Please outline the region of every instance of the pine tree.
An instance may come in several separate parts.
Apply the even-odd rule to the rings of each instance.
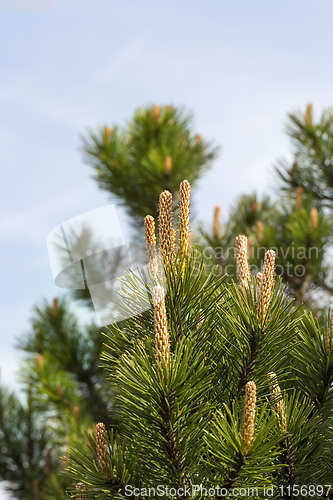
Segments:
[[[93,435],[88,434],[89,445],[82,440],[69,452],[67,474],[74,482],[68,493],[68,498],[157,498],[162,491],[164,498],[204,498],[207,493],[214,497],[280,498],[289,499],[297,497],[322,498],[329,493],[333,478],[332,431],[332,381],[333,376],[332,321],[329,317],[322,318],[320,324],[311,314],[297,310],[286,294],[280,279],[274,277],[275,253],[272,249],[265,253],[263,272],[251,278],[248,256],[248,239],[242,234],[236,241],[238,283],[219,278],[213,273],[206,275],[204,257],[189,242],[189,185],[185,180],[179,191],[184,194],[179,207],[179,225],[175,228],[178,247],[174,246],[173,229],[167,202],[170,193],[165,192],[160,196],[159,229],[159,248],[162,254],[166,281],[156,265],[154,250],[156,246],[151,218],[146,219],[146,236],[151,265],[153,284],[150,288],[144,279],[128,275],[123,279],[129,289],[119,300],[120,315],[146,292],[150,293],[151,309],[108,329],[102,360],[108,375],[113,398],[112,412],[119,416],[118,425],[108,426],[100,421]],[[274,494],[267,493],[267,487],[274,487]]]
[[[45,419],[45,415],[40,410],[33,385],[32,380],[27,389],[27,401],[26,405],[13,394],[1,389],[0,398],[0,477],[8,482],[8,487],[15,499],[36,500],[52,498],[44,495],[50,488],[54,494],[58,490],[59,496],[64,489],[69,483],[65,476],[57,478],[53,472],[63,470],[63,464],[59,457],[62,451],[61,447],[56,445],[49,427]]]
[[[218,149],[213,147],[199,135],[192,132],[192,115],[182,109],[171,106],[154,106],[137,109],[131,121],[123,128],[106,126],[97,132],[90,132],[88,136],[82,139],[86,162],[93,167],[96,180],[101,188],[112,194],[115,198],[118,205],[122,205],[130,216],[130,221],[134,227],[140,226],[145,215],[157,216],[157,202],[160,191],[169,190],[173,196],[175,204],[177,200],[179,183],[186,176],[194,187],[199,179],[208,168],[217,154]]]
[[[274,204],[267,195],[260,201],[256,195],[243,195],[239,197],[231,208],[229,218],[224,228],[222,227],[219,214],[219,209],[215,209],[213,223],[210,230],[201,226],[195,237],[195,241],[200,248],[205,251],[207,269],[218,263],[220,276],[227,272],[229,278],[236,277],[235,238],[240,233],[248,237],[248,251],[252,274],[256,274],[263,266],[265,252],[270,248],[274,248],[276,252],[276,274],[281,277],[286,286],[289,293],[295,298],[298,303],[305,303],[307,307],[318,309],[322,308],[318,299],[318,292],[325,292],[329,297],[333,297],[333,285],[331,277],[332,269],[327,260],[327,254],[332,242],[332,217],[322,206],[317,206],[311,195],[305,194],[300,186],[291,194],[285,194],[279,197]]]
[[[54,299],[52,304],[45,303],[35,308],[31,323],[31,331],[24,337],[19,339],[18,348],[26,353],[20,367],[20,380],[23,387],[23,394],[20,398],[4,390],[0,391],[0,478],[8,481],[8,487],[15,494],[15,498],[25,500],[61,500],[64,496],[64,491],[69,482],[61,473],[65,464],[60,458],[67,448],[75,443],[80,437],[84,440],[84,432],[88,429],[92,431],[95,423],[102,419],[108,424],[115,423],[109,416],[109,401],[110,393],[104,370],[100,369],[100,355],[102,344],[101,330],[94,325],[89,325],[84,329],[79,326],[78,321],[67,300]]]
[[[330,108],[324,110],[319,120],[316,122],[313,116],[313,106],[309,103],[304,114],[300,111],[288,115],[289,119],[287,126],[287,133],[291,137],[294,148],[294,161],[290,167],[286,160],[279,160],[276,170],[285,190],[293,191],[298,187],[303,189],[305,193],[311,194],[317,205],[333,210],[333,165],[332,161],[333,153],[333,110]]]

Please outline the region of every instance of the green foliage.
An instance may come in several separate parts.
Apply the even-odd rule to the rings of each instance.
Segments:
[[[83,138],[83,145],[86,161],[94,168],[95,178],[101,188],[115,195],[118,204],[123,205],[130,217],[135,228],[139,222],[141,228],[143,218],[148,214],[157,217],[157,206],[159,194],[166,189],[175,195],[175,202],[177,201],[179,184],[185,177],[194,186],[216,156],[218,148],[212,148],[210,144],[191,131],[192,119],[190,114],[171,106],[155,106],[146,108],[139,108],[135,113],[131,121],[122,129],[116,126],[111,129],[107,127],[96,132],[90,132],[88,137]],[[171,157],[171,163],[168,163],[167,157]]]
[[[265,224],[273,224],[272,203],[268,195],[264,196],[261,201],[260,201],[255,193],[248,195],[241,195],[230,209],[228,224],[228,228],[233,240],[239,234],[255,237],[257,230],[257,223],[261,222]]]
[[[217,239],[215,233],[201,227],[200,232],[196,239],[196,246],[204,251],[206,256],[207,266],[218,264],[222,273],[227,272],[230,278],[236,278],[236,266],[234,242],[237,234],[245,234],[249,239],[249,256],[251,268],[254,275],[262,269],[264,254],[270,248],[276,251],[276,274],[281,277],[288,288],[288,292],[300,303],[304,302],[309,307],[321,308],[314,298],[313,292],[324,291],[333,294],[333,289],[330,276],[331,268],[328,264],[326,254],[332,243],[332,216],[328,214],[321,208],[315,209],[313,200],[310,195],[301,197],[300,204],[297,208],[293,195],[286,195],[277,199],[274,205],[266,196],[260,202],[255,195],[240,197],[231,209],[229,219],[225,227],[221,232],[221,238]]]
[[[54,301],[51,306],[46,302],[34,308],[31,331],[19,341],[18,347],[26,353],[20,372],[20,378],[24,388],[24,394],[21,399],[3,392],[0,396],[1,417],[0,422],[0,436],[1,458],[0,477],[8,481],[17,498],[24,500],[61,500],[64,496],[64,490],[70,484],[61,473],[63,462],[59,458],[68,447],[72,446],[80,439],[84,439],[85,431],[93,428],[93,424],[102,419],[109,424],[116,422],[109,417],[109,406],[110,390],[104,371],[100,366],[100,355],[102,344],[101,330],[93,325],[81,328],[76,317],[71,311],[67,300]]]
[[[21,399],[2,391],[0,395],[0,477],[7,480],[19,500],[61,500],[67,487],[67,498],[124,498],[126,485],[147,488],[162,484],[185,489],[192,485],[225,487],[230,494],[234,487],[257,488],[259,497],[267,486],[321,485],[333,482],[332,440],[333,436],[332,405],[333,350],[326,347],[331,320],[323,313],[316,319],[302,307],[295,309],[287,294],[312,307],[310,291],[333,291],[324,257],[332,236],[332,221],[326,208],[333,209],[332,156],[332,111],[326,111],[317,125],[312,120],[312,108],[304,114],[291,115],[289,132],[295,147],[295,161],[291,170],[284,162],[278,169],[288,195],[273,202],[266,196],[260,201],[255,194],[241,196],[231,210],[228,222],[220,232],[201,229],[183,274],[180,260],[166,269],[166,305],[171,348],[170,364],[157,363],[153,309],[134,316],[102,332],[93,325],[82,329],[65,301],[35,308],[31,333],[18,344],[27,354],[21,371],[26,397]],[[106,127],[82,139],[86,158],[93,168],[97,182],[125,207],[135,227],[141,227],[144,215],[157,216],[158,194],[165,189],[171,191],[177,204],[179,183],[185,177],[194,185],[216,156],[217,150],[192,133],[190,116],[171,106],[138,109],[129,124],[122,129]],[[259,321],[257,314],[259,299],[256,281],[252,280],[251,289],[240,289],[234,282],[236,270],[233,248],[235,236],[241,233],[249,237],[252,272],[261,269],[265,249],[277,249],[277,273],[282,278],[276,282],[267,317]],[[242,437],[245,387],[250,380],[258,387],[254,437],[248,450]],[[119,299],[119,311],[136,314],[133,293],[142,299],[144,289],[148,289],[142,278],[129,273],[123,280],[123,294]],[[111,464],[109,477],[104,477],[99,465],[93,428],[99,420],[108,426],[108,450]],[[275,371],[282,391],[280,398],[286,408],[286,431],[282,429],[266,376]],[[63,462],[59,459],[68,449],[68,470],[62,475]],[[90,302],[89,290],[76,292],[76,297]],[[304,189],[303,199],[294,200],[295,187]],[[274,498],[290,498],[286,489],[283,495],[275,488]],[[85,483],[86,492],[75,490],[78,482]],[[105,347],[102,354],[103,370],[99,361],[104,337]],[[127,498],[145,498],[149,494],[143,492],[140,497],[129,494]],[[300,277],[297,272],[300,265],[305,271]]]
[[[106,382],[103,371],[100,367],[100,355],[102,344],[101,330],[92,325],[85,328],[79,328],[76,316],[70,311],[70,307],[65,298],[58,303],[57,299],[51,308],[46,302],[42,307],[35,307],[35,311],[32,321],[32,330],[25,339],[20,339],[19,347],[28,353],[28,370],[33,381],[40,394],[41,399],[45,398],[48,407],[54,402],[58,410],[68,409],[72,411],[73,407],[79,407],[95,421],[101,418],[108,419],[106,390],[107,390]],[[22,379],[26,379],[25,373]]]
[[[313,113],[311,103],[304,114],[300,111],[288,115],[287,133],[291,137],[294,148],[294,154],[295,158],[291,168],[285,160],[280,160],[276,169],[285,190],[293,190],[298,186],[303,187],[306,193],[310,193],[318,205],[333,209],[333,165],[332,161],[333,155],[333,111],[329,108],[324,110],[321,116],[316,123],[313,119]]]
[[[28,398],[26,404],[14,395],[2,390],[0,396],[0,477],[8,482],[9,488],[16,499],[23,500],[49,499],[62,498],[61,494],[57,496],[52,486],[52,498],[45,493],[50,489],[50,485],[54,480],[53,470],[60,471],[62,468],[62,463],[60,459],[61,447],[55,445],[53,438],[53,433],[45,418],[45,414],[41,411],[31,384],[27,391]],[[63,493],[65,487],[69,485],[65,475],[56,479],[57,489]]]
[[[110,470],[107,478],[100,471],[94,437],[86,447],[83,442],[69,453],[67,474],[73,481],[85,483],[85,498],[120,498],[125,495],[127,484],[142,491],[141,496],[128,495],[129,498],[148,498],[148,493],[142,490],[165,485],[179,489],[202,484],[205,488],[221,486],[232,495],[233,488],[257,488],[259,497],[270,484],[275,486],[274,498],[281,498],[277,487],[301,484],[331,484],[333,479],[332,456],[332,405],[333,357],[323,349],[323,333],[310,314],[304,314],[294,308],[279,279],[275,285],[268,313],[262,320],[257,319],[258,299],[255,279],[247,290],[206,272],[204,259],[195,249],[187,259],[184,274],[178,272],[182,267],[179,261],[165,269],[167,292],[165,299],[170,337],[171,352],[170,361],[159,364],[156,357],[153,309],[113,326],[106,332],[107,344],[102,357],[114,396],[112,409],[119,418],[118,425],[112,427],[109,437]],[[248,450],[243,439],[241,430],[244,408],[244,391],[248,381],[254,381],[257,388],[257,406],[254,437]],[[270,394],[268,372],[277,373],[286,410],[287,428],[282,429]],[[140,284],[128,276],[129,293],[140,293]],[[74,484],[68,494],[71,499],[79,496]],[[125,308],[129,296],[125,294],[122,300]],[[183,498],[192,498],[192,494],[185,494]],[[312,374],[313,384],[307,383]],[[287,492],[282,498],[289,498]]]

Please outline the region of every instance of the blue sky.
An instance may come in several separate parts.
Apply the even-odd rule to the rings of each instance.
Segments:
[[[122,124],[129,120],[136,107],[153,103],[183,105],[195,114],[195,130],[222,147],[220,156],[194,195],[196,214],[200,219],[211,220],[214,204],[221,204],[224,215],[237,194],[250,191],[267,192],[272,186],[271,166],[281,156],[290,157],[290,147],[284,129],[287,113],[313,102],[317,114],[332,103],[333,59],[332,0],[226,1],[171,0],[167,2],[123,0],[54,0],[49,11],[11,11],[7,0],[5,12],[0,2],[0,254],[1,297],[0,304],[0,362],[3,383],[13,385],[13,374],[18,365],[17,354],[13,348],[15,338],[27,330],[32,305],[45,297],[49,300],[62,292],[53,285],[46,247],[46,236],[55,226],[72,217],[110,203],[108,195],[99,189],[92,179],[89,167],[83,164],[79,136],[88,129],[106,124]],[[124,215],[120,218],[125,229]]]

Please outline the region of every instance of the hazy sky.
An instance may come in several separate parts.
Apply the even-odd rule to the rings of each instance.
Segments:
[[[79,136],[88,128],[106,124],[124,124],[132,115],[136,107],[153,103],[183,105],[194,112],[195,130],[222,148],[220,156],[194,196],[196,212],[200,219],[211,220],[214,204],[221,204],[224,215],[237,194],[257,190],[260,194],[272,187],[271,165],[282,155],[290,158],[290,146],[284,130],[287,113],[312,103],[317,114],[332,103],[333,63],[333,0],[226,1],[222,0],[173,0],[166,2],[139,0],[55,0],[48,2],[45,11],[10,11],[10,2],[0,3],[0,158],[1,172],[0,195],[0,264],[1,284],[0,362],[3,383],[12,385],[17,356],[12,348],[14,339],[29,328],[28,320],[32,305],[47,296],[48,300],[60,293],[52,281],[46,246],[47,235],[58,224],[84,212],[110,203],[107,194],[96,187],[89,168],[83,164]]]

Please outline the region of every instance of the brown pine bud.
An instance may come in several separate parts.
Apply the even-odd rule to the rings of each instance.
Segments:
[[[246,447],[246,452],[250,446],[254,436],[255,424],[256,402],[256,385],[253,381],[249,381],[246,385],[245,394],[245,403],[242,423],[241,428],[241,435]]]
[[[60,384],[56,384],[56,390],[59,396],[62,396],[63,395],[63,391],[61,386]]]
[[[220,223],[221,215],[221,207],[218,205],[216,205],[214,210],[213,229],[213,235],[216,240],[220,242],[222,238],[221,229],[221,221]]]
[[[333,342],[333,316],[331,316],[330,321],[330,323],[325,333],[325,345],[327,354],[329,355],[331,351]]]
[[[96,450],[98,465],[100,470],[104,476],[106,478],[110,477],[111,462],[108,450],[106,429],[104,423],[99,422],[96,426]]]
[[[180,185],[179,198],[180,196],[179,211],[179,244],[180,254],[181,258],[188,253],[189,226],[190,204],[190,191],[191,193],[190,183],[185,179]]]
[[[295,188],[295,207],[296,211],[300,211],[302,203],[302,201],[303,187],[299,186]]]
[[[156,276],[158,268],[157,261],[156,247],[155,224],[155,219],[149,215],[144,218],[145,233],[145,237],[147,246],[147,250],[149,262],[149,267],[150,273],[154,276]]]
[[[311,232],[318,227],[318,212],[316,208],[311,208],[310,211],[310,230]]]
[[[308,104],[305,114],[305,119],[306,125],[311,125],[312,123],[312,116],[313,106],[310,102],[310,104]]]
[[[104,131],[104,136],[103,140],[105,144],[108,144],[110,140],[112,131],[111,130],[108,126],[105,126]]]
[[[295,161],[292,166],[290,172],[293,175],[291,176],[295,176],[296,173],[298,168],[297,163],[296,161]]]
[[[287,420],[285,406],[280,387],[278,383],[276,374],[271,371],[268,375],[270,386],[270,393],[273,404],[273,408],[278,417],[279,426],[285,433],[287,429]]]
[[[168,190],[161,192],[159,199],[159,240],[160,250],[166,261],[168,264],[171,260],[172,256],[172,235],[173,209],[172,195]]]
[[[80,491],[84,491],[86,490],[85,485],[81,482],[76,484],[76,490]],[[77,500],[85,500],[85,497],[77,497]]]
[[[251,213],[253,214],[257,211],[258,207],[258,203],[256,199],[256,198],[252,201],[251,206]]]
[[[42,370],[44,366],[44,359],[43,355],[39,353],[36,358],[37,363],[39,370]]]
[[[153,116],[155,119],[155,120],[159,121],[160,116],[161,112],[161,107],[157,105],[154,105],[153,108]]]
[[[58,298],[54,298],[53,300],[52,315],[56,317],[58,313]]]
[[[266,316],[271,300],[274,281],[275,257],[275,252],[272,250],[268,250],[265,254],[264,260],[264,264],[262,276],[262,284],[259,295],[258,300],[258,317],[260,321],[267,317]]]
[[[75,418],[78,418],[80,409],[79,408],[78,406],[74,406],[73,409],[73,414]]]
[[[199,144],[202,142],[202,138],[200,134],[199,133],[196,137],[196,143]]]
[[[237,269],[238,281],[240,286],[248,288],[248,282],[250,279],[250,270],[248,260],[248,244],[247,237],[243,235],[236,236],[236,244],[235,242],[236,250],[236,255]]]
[[[154,309],[154,326],[155,334],[156,356],[159,363],[162,363],[162,359],[167,365],[169,363],[170,351],[170,346],[169,333],[166,309],[165,304],[164,292],[163,287],[157,286],[153,288],[152,294]]]
[[[264,237],[264,225],[262,221],[257,221],[256,224],[256,234],[257,240],[259,243],[263,241]]]
[[[165,159],[164,165],[165,169],[165,171],[168,175],[171,172],[172,168],[172,159],[171,155],[167,155]]]

